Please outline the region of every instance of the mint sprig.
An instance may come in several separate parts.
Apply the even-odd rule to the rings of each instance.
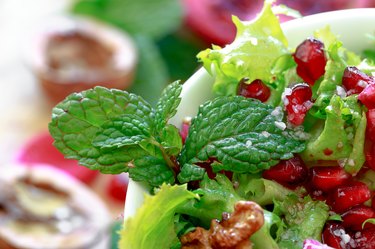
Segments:
[[[147,182],[150,186],[159,186],[164,182],[173,184],[177,177],[180,182],[187,182],[202,179],[205,173],[205,169],[200,167],[199,163],[209,161],[216,161],[210,165],[215,172],[226,170],[239,173],[255,173],[275,165],[279,160],[292,158],[293,153],[301,152],[305,147],[304,141],[296,137],[293,130],[284,129],[276,124],[281,121],[282,115],[274,115],[274,107],[252,99],[247,99],[241,96],[219,97],[206,103],[200,107],[198,115],[194,118],[184,147],[177,128],[167,122],[176,114],[182,88],[178,81],[169,85],[163,92],[162,96],[154,109],[139,96],[119,90],[110,90],[102,87],[98,87],[79,93],[72,94],[53,109],[52,120],[49,125],[50,132],[55,140],[55,145],[66,157],[79,160],[80,164],[92,169],[96,169],[104,173],[117,174],[123,172],[129,172],[131,178],[137,181]]]
[[[211,165],[214,171],[226,170],[239,173],[256,173],[277,164],[280,160],[292,158],[294,153],[298,153],[304,150],[305,144],[303,140],[293,136],[294,132],[277,124],[280,120],[280,115],[275,115],[273,107],[253,99],[247,99],[241,96],[230,96],[228,97],[220,97],[206,103],[200,107],[198,114],[193,121],[180,157],[180,164],[183,165],[180,178],[182,181],[187,176],[197,175],[186,171],[197,171],[190,165],[200,162],[205,162],[213,159],[217,161]]]
[[[177,81],[167,87],[155,110],[142,97],[123,91],[98,87],[79,93],[75,93],[71,95],[53,109],[52,120],[49,125],[50,134],[55,138],[54,144],[66,157],[79,160],[80,164],[91,169],[99,170],[103,173],[117,174],[123,172],[129,172],[134,179],[147,182],[153,186],[159,186],[164,182],[173,183],[176,169],[175,163],[170,159],[181,150],[181,139],[177,129],[168,124],[168,120],[173,116],[180,101],[181,86]]]

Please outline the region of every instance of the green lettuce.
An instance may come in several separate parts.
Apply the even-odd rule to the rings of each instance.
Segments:
[[[362,109],[362,106],[358,103],[356,94],[343,98],[334,94],[325,110],[326,116],[326,120],[317,123],[310,132],[312,136],[308,142],[305,150],[301,154],[305,162],[312,164],[322,160],[327,161],[337,161],[341,162],[347,171],[353,174],[359,171],[365,160],[364,149],[364,145],[366,126],[366,117],[365,113]]]
[[[320,241],[321,239],[321,234],[325,223],[329,215],[329,209],[328,205],[321,201],[314,201],[308,196],[301,198],[295,195],[290,195],[282,201],[276,201],[274,210],[273,211],[274,214],[284,218],[286,227],[281,232],[279,239],[278,244],[281,249],[298,249],[302,248],[304,239],[314,239]]]
[[[191,199],[196,199],[198,196],[187,190],[185,185],[176,185],[172,186],[163,184],[158,192],[153,196],[146,196],[143,204],[137,211],[136,215],[125,221],[124,226],[120,233],[121,238],[119,242],[119,249],[148,249],[169,248],[178,240],[174,222],[177,208]]]
[[[311,110],[310,111],[315,117],[324,119],[326,116],[325,110],[334,94],[335,94],[337,90],[337,86],[341,86],[341,81],[344,71],[347,66],[356,66],[361,63],[361,59],[359,56],[345,48],[342,43],[331,31],[329,26],[326,26],[325,28],[317,30],[314,34],[315,37],[323,42],[325,47],[328,60],[325,69],[325,73],[316,93],[313,94],[318,96]]]
[[[287,44],[287,40],[281,29],[279,21],[273,12],[271,7],[272,1],[266,1],[261,12],[255,20],[247,22],[240,21],[237,17],[233,17],[233,21],[237,29],[236,39],[230,44],[222,48],[218,46],[200,52],[197,57],[201,61],[208,72],[216,75],[213,90],[216,94],[223,95],[235,95],[238,82],[243,78],[248,78],[250,83],[257,78],[268,84],[273,80],[274,75],[271,71],[278,58],[288,53]],[[276,99],[271,98],[270,102],[275,103],[279,101],[282,92],[278,92],[275,97]]]
[[[273,204],[274,200],[280,201],[290,194],[295,192],[287,188],[274,181],[265,179],[257,175],[249,174],[233,174],[233,180],[238,186],[235,191],[244,199],[253,201],[257,203],[262,206],[266,205]]]
[[[276,242],[280,240],[281,233],[282,234],[285,227],[285,225],[281,218],[277,215],[269,211],[265,210],[263,210],[264,214],[264,225],[256,232],[251,236],[251,240],[253,243],[253,249],[265,249],[263,248],[272,249],[279,249],[278,243]]]
[[[204,179],[200,183],[200,188],[194,191],[194,193],[198,194],[200,198],[198,199],[193,199],[180,206],[179,207],[177,212],[181,214],[185,214],[190,216],[199,221],[199,225],[208,229],[212,219],[217,219],[221,220],[223,212],[233,212],[235,203],[243,199],[234,190],[232,182],[224,175],[218,173],[215,179],[211,179],[205,174]]]

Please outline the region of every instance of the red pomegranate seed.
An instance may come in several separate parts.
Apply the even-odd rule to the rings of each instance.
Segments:
[[[373,82],[366,86],[360,94],[359,92],[358,99],[369,109],[375,109],[375,83],[373,80]]]
[[[354,233],[353,238],[355,243],[355,247],[353,248],[366,249],[374,249],[375,247],[375,228],[368,228],[370,229],[365,229],[361,231]]]
[[[342,84],[345,88],[347,90],[347,94],[349,95],[353,94],[357,94],[363,91],[364,88],[369,84],[371,80],[370,76],[369,76],[358,69],[359,68],[353,67],[346,67],[342,78]]]
[[[341,185],[348,181],[351,177],[351,175],[347,173],[344,169],[339,166],[334,166],[326,167],[320,166],[322,167],[317,166],[319,167],[314,167],[310,169],[310,180],[309,182],[311,186],[315,189],[321,190],[325,192],[327,192],[332,189]]]
[[[183,120],[180,132],[180,135],[183,143],[185,143],[187,135],[188,135],[189,129],[191,124],[191,120],[189,119],[185,119],[187,120]]]
[[[364,221],[371,218],[375,218],[375,211],[373,208],[362,205],[358,205],[348,210],[344,213],[342,215],[343,223],[342,223],[344,227],[349,229],[356,230],[362,230],[362,225]],[[375,226],[374,224],[370,223],[366,223],[364,228],[368,228],[374,226]]]
[[[306,82],[310,85],[314,85],[315,81],[321,77],[325,72],[325,68],[327,60],[324,50],[324,45],[321,41],[314,38],[309,38],[304,41],[297,47],[295,52],[293,55],[294,59],[297,64],[297,74]]]
[[[311,88],[308,84],[303,83],[297,84],[291,89],[291,93],[285,96],[284,102],[285,108],[287,112],[287,118],[289,122],[295,125],[301,125],[303,122],[307,112],[312,106],[312,92]]]
[[[263,171],[263,176],[265,179],[274,180],[281,184],[295,184],[303,182],[306,178],[308,174],[308,171],[304,163],[300,157],[295,157],[288,160],[281,161],[276,165],[267,170]]]
[[[357,181],[353,181],[343,186],[338,187],[334,189],[332,193],[329,200],[334,211],[341,213],[349,209],[350,208],[363,203],[371,198],[371,193],[369,189],[366,184]]]
[[[237,89],[237,94],[243,96],[247,98],[254,98],[259,100],[262,102],[266,102],[269,98],[271,93],[269,87],[264,84],[261,80],[257,79],[250,83],[248,83],[247,78],[245,78],[241,80]]]
[[[369,140],[365,140],[365,146],[364,150],[366,161],[366,167],[367,165],[370,169],[375,170],[375,143]]]
[[[366,130],[366,137],[370,139],[371,141],[375,142],[375,109],[371,109],[366,112],[367,123]]]
[[[322,242],[326,244],[331,247],[336,248],[334,249],[351,248],[346,246],[349,243],[344,243],[351,239],[350,237],[351,236],[346,233],[344,228],[340,223],[336,222],[327,222],[323,230],[322,237]]]

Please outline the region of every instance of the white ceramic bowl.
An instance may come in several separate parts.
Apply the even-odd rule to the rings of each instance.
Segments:
[[[367,48],[374,48],[374,44],[366,38],[366,34],[375,34],[375,8],[367,9],[354,9],[328,12],[304,17],[300,19],[289,21],[282,24],[284,32],[288,39],[290,48],[295,47],[306,38],[312,36],[315,30],[329,25],[333,33],[338,35],[344,46],[354,52],[360,52]],[[180,128],[183,117],[190,116],[194,116],[197,112],[199,105],[211,97],[211,91],[213,80],[203,68],[195,73],[191,78],[184,83],[182,94],[182,100],[176,116],[170,122]],[[128,189],[124,215],[125,219],[133,215],[138,207],[142,204],[144,191],[140,184],[130,181]]]

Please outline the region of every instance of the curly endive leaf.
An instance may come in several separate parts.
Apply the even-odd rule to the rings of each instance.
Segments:
[[[241,96],[220,97],[201,105],[197,117],[193,120],[183,149],[180,158],[180,165],[193,164],[199,162],[203,162],[213,158],[219,162],[212,165],[214,171],[227,170],[240,173],[255,173],[268,168],[276,164],[282,159],[288,159],[292,157],[294,153],[301,152],[305,147],[305,143],[292,133],[294,132],[279,125],[280,119],[279,115],[275,115],[272,107],[253,99],[247,99]]]
[[[146,196],[143,204],[137,211],[136,215],[125,221],[124,227],[120,233],[120,239],[118,248],[123,249],[149,249],[170,248],[177,236],[174,224],[174,218],[177,208],[191,199],[199,198],[199,196],[187,190],[187,185],[177,185],[171,186],[163,184],[160,189],[154,196]]]

